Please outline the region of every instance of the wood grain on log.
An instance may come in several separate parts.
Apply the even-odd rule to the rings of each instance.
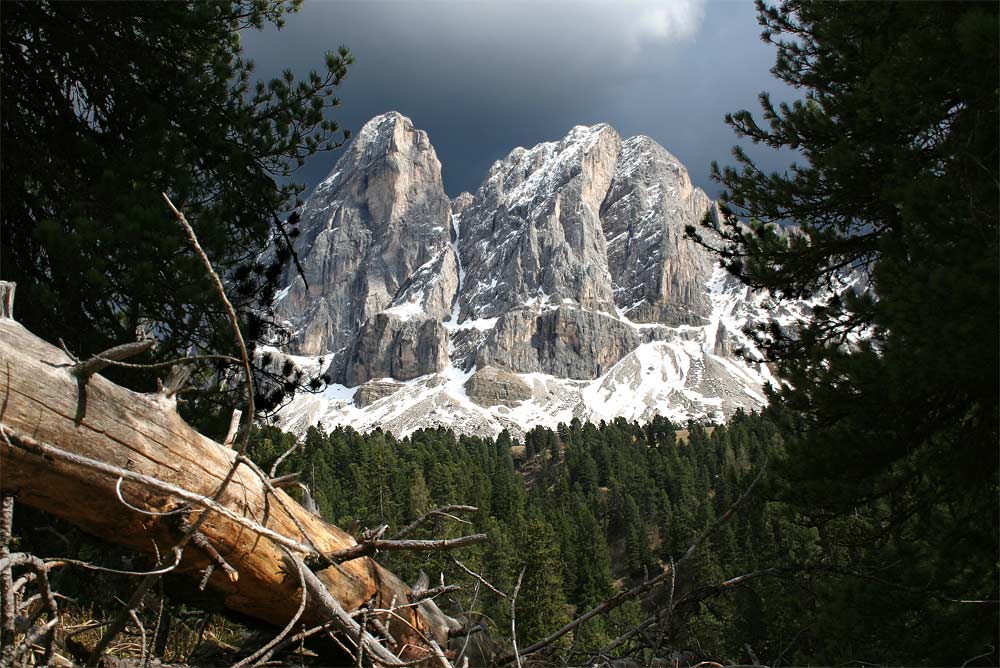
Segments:
[[[87,408],[81,419],[78,412],[81,388],[72,371],[74,361],[58,348],[39,339],[14,320],[0,317],[0,424],[71,453],[147,476],[205,497],[212,497],[235,461],[238,453],[196,432],[177,414],[175,399],[160,393],[140,394],[121,387],[96,374],[86,383]],[[0,440],[0,490],[15,494],[19,501],[58,516],[99,537],[151,555],[170,548],[180,536],[176,517],[138,513],[118,500],[116,476],[62,459],[47,458],[41,452]],[[200,529],[219,555],[211,555],[194,545],[187,546],[178,570],[196,577],[220,556],[240,574],[234,579],[218,568],[208,583],[230,609],[279,626],[290,620],[299,605],[299,578],[287,571],[284,549],[267,537],[214,511]],[[219,502],[231,511],[299,544],[310,544],[327,555],[358,546],[349,534],[311,514],[280,489],[271,494],[254,471],[242,464]],[[402,581],[367,557],[320,570],[316,575],[336,602],[349,613],[370,600],[380,607],[409,600],[410,590]],[[123,498],[134,508],[162,513],[187,504],[163,487],[156,489],[127,478],[122,485]],[[425,636],[446,643],[449,628],[459,624],[429,604],[399,611]],[[389,628],[400,647],[408,643],[425,646],[402,621]],[[319,609],[310,605],[303,623],[313,625],[324,623]],[[307,537],[295,525],[305,528]]]

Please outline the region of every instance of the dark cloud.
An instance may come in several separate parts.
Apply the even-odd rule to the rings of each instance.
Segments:
[[[287,67],[301,74],[321,66],[323,53],[344,43],[358,60],[339,92],[343,106],[332,114],[344,126],[356,131],[368,118],[389,110],[399,110],[428,132],[442,162],[445,185],[450,195],[476,188],[490,165],[515,147],[559,139],[574,125],[608,122],[624,137],[646,133],[676,155],[688,168],[695,183],[715,195],[718,187],[708,179],[710,161],[730,162],[729,151],[737,138],[723,122],[724,113],[743,108],[757,109],[756,94],[767,89],[779,100],[791,97],[791,91],[769,76],[774,50],[760,42],[755,13],[750,2],[703,2],[699,0],[553,2],[397,2],[308,1],[299,14],[289,16],[285,29],[244,34],[244,44],[261,77],[275,76]],[[308,162],[298,176],[311,187],[330,170],[337,155],[321,155]],[[767,169],[784,168],[792,156],[760,151],[753,153]]]

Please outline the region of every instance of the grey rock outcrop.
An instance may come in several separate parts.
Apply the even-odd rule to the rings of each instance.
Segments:
[[[444,192],[440,172],[440,164],[425,132],[415,129],[409,119],[393,111],[373,119],[364,126],[336,164],[331,175],[318,186],[302,210],[301,235],[295,244],[308,286],[291,269],[289,286],[277,302],[278,315],[288,320],[296,333],[291,347],[299,354],[315,355],[349,346],[362,323],[389,306],[414,272],[445,249],[449,242],[450,201]]]
[[[448,364],[447,332],[439,320],[428,318],[415,318],[405,319],[381,311],[365,322],[358,333],[346,365],[342,383],[351,387],[364,383],[371,379],[388,378],[399,380],[408,380],[440,371]]]
[[[601,218],[607,242],[607,261],[614,284],[615,302],[632,321],[647,323],[658,322],[672,325],[704,323],[711,310],[705,287],[713,271],[715,262],[709,252],[685,237],[685,225],[699,226],[707,212],[714,211],[714,205],[704,192],[692,186],[687,170],[677,159],[647,136],[636,136],[624,142],[613,180],[601,209]]]
[[[385,312],[390,313],[398,313],[404,317],[415,315],[444,321],[450,317],[453,304],[459,290],[459,273],[456,256],[450,248],[446,248],[413,272],[405,285],[401,288],[400,293]]]
[[[531,399],[533,395],[531,387],[513,373],[492,366],[488,366],[476,371],[464,385],[466,393],[471,400],[481,406],[492,406],[497,405],[514,406],[525,400]]]
[[[368,382],[358,387],[354,397],[354,402],[355,406],[362,408],[366,407],[381,399],[390,396],[404,388],[404,384],[392,381],[382,380]]]
[[[461,304],[462,318],[492,318],[524,303],[547,299],[559,305],[565,299],[590,307],[609,308],[612,302],[611,280],[606,261],[605,240],[599,216],[601,204],[612,178],[621,144],[618,134],[606,124],[591,127],[577,126],[561,142],[543,143],[531,149],[516,148],[505,159],[495,163],[462,216],[459,246],[466,275]]]
[[[730,335],[724,324],[720,321],[717,327],[713,349],[713,353],[718,356],[726,357],[733,355],[733,347]]]
[[[713,202],[692,184],[685,166],[650,138],[639,135],[623,141],[609,125],[576,126],[562,140],[516,149],[493,165],[475,194],[444,195],[438,160],[426,134],[396,112],[369,121],[305,205],[297,247],[308,285],[292,271],[275,307],[295,335],[291,352],[324,358],[314,362],[339,384],[320,395],[297,396],[282,422],[298,431],[317,421],[366,429],[378,426],[402,436],[417,428],[444,426],[467,433],[496,434],[503,428],[520,435],[535,424],[555,425],[573,419],[648,419],[658,414],[677,420],[723,418],[739,408],[756,409],[765,404],[762,386],[774,379],[742,328],[771,323],[793,329],[811,314],[809,302],[777,304],[766,294],[752,292],[716,267],[712,254],[685,237],[685,228],[719,212]],[[749,350],[746,360],[736,350]]]
[[[473,201],[473,195],[468,192],[462,192],[451,201],[451,213],[455,216],[461,216]]]
[[[635,329],[611,315],[576,305],[563,305],[556,308],[542,311],[526,308],[511,309],[503,315],[478,352],[475,362],[478,368],[488,365],[497,365],[522,373],[539,372],[565,378],[590,379],[597,378],[642,341]]]

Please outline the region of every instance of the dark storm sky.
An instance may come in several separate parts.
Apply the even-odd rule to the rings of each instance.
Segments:
[[[311,69],[322,69],[323,53],[342,44],[350,48],[357,61],[337,93],[343,104],[330,115],[355,133],[370,117],[389,110],[401,111],[428,133],[442,163],[445,187],[451,197],[464,190],[475,191],[490,165],[514,148],[559,139],[574,125],[608,122],[624,137],[642,133],[654,138],[687,165],[693,181],[714,196],[719,188],[709,180],[710,161],[731,162],[729,151],[737,139],[723,121],[724,113],[744,108],[758,111],[757,94],[766,89],[777,101],[792,98],[794,93],[769,75],[775,50],[761,42],[754,9],[750,1],[654,0],[535,1],[473,0],[457,1],[307,0],[300,13],[288,16],[285,29],[243,33],[243,43],[263,79],[290,68],[301,76]],[[339,153],[316,155],[296,175],[311,188],[331,170]],[[751,153],[767,170],[783,169],[795,156],[758,149]]]

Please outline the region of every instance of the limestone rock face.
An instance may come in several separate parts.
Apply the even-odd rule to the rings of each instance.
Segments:
[[[731,338],[723,322],[718,323],[715,339],[715,343],[713,349],[713,353],[718,356],[725,357],[730,356],[734,353]]]
[[[449,247],[439,253],[412,273],[406,284],[401,288],[398,295],[384,312],[400,314],[402,317],[413,316],[427,317],[443,321],[449,319],[459,288],[459,274],[456,256]]]
[[[537,300],[549,300],[559,305],[565,299],[594,308],[611,308],[612,288],[606,257],[606,244],[599,215],[602,202],[612,178],[621,146],[619,135],[606,124],[591,127],[577,126],[562,141],[541,144],[531,149],[516,148],[506,158],[495,163],[463,214],[459,247],[466,276],[461,302],[461,318],[494,318],[509,309]]]
[[[316,189],[302,210],[301,233],[295,244],[306,280],[289,270],[290,284],[277,303],[278,315],[289,320],[296,334],[292,347],[299,354],[313,355],[337,351],[351,343],[363,322],[391,305],[397,294],[416,271],[448,247],[451,204],[443,189],[439,162],[425,132],[415,129],[410,119],[393,111],[370,120],[353,140],[328,177]]]
[[[659,322],[672,325],[705,323],[712,310],[705,286],[711,276],[715,262],[709,252],[685,237],[685,225],[699,226],[706,213],[714,212],[714,205],[704,192],[692,186],[687,170],[677,159],[647,136],[636,136],[624,142],[611,186],[601,208],[601,218],[607,242],[607,261],[613,281],[616,304],[630,320],[645,323]]]
[[[392,381],[379,380],[377,381],[371,381],[359,386],[354,396],[354,402],[355,406],[362,408],[366,407],[381,399],[392,395],[404,387],[404,384]]]
[[[343,383],[351,388],[372,379],[391,378],[398,380],[408,380],[442,370],[448,363],[447,333],[439,320],[428,318],[403,319],[382,311],[365,322],[357,336],[343,374]]]
[[[493,406],[497,405],[514,406],[522,401],[531,399],[533,395],[531,387],[514,373],[490,366],[487,366],[476,371],[465,384],[465,390],[470,400],[481,406]]]
[[[468,192],[462,192],[451,201],[451,213],[455,216],[461,216],[473,201],[473,195]]]
[[[601,375],[625,355],[639,345],[641,338],[637,330],[611,315],[574,305],[564,305],[553,309],[539,311],[528,308],[512,309],[503,315],[477,354],[475,366],[497,365],[522,373],[539,372],[563,378],[592,379]]]
[[[762,385],[775,381],[743,327],[774,323],[788,331],[810,317],[810,303],[779,303],[738,283],[715,265],[712,254],[685,238],[685,227],[719,214],[716,205],[691,182],[686,168],[648,136],[623,139],[608,125],[576,126],[561,140],[515,149],[492,166],[477,191],[449,199],[443,189],[439,163],[427,136],[405,117],[392,111],[368,122],[306,204],[296,246],[306,279],[291,270],[275,307],[294,337],[291,353],[316,356],[338,386],[321,395],[298,397],[284,412],[283,425],[301,431],[318,420],[328,426],[347,423],[359,429],[381,427],[402,436],[420,427],[442,427],[491,436],[506,428],[516,435],[539,423],[552,427],[571,420],[649,419],[658,414],[680,421],[695,419],[721,420],[738,409],[757,410],[766,403]],[[843,276],[845,289],[865,289],[855,276]]]

